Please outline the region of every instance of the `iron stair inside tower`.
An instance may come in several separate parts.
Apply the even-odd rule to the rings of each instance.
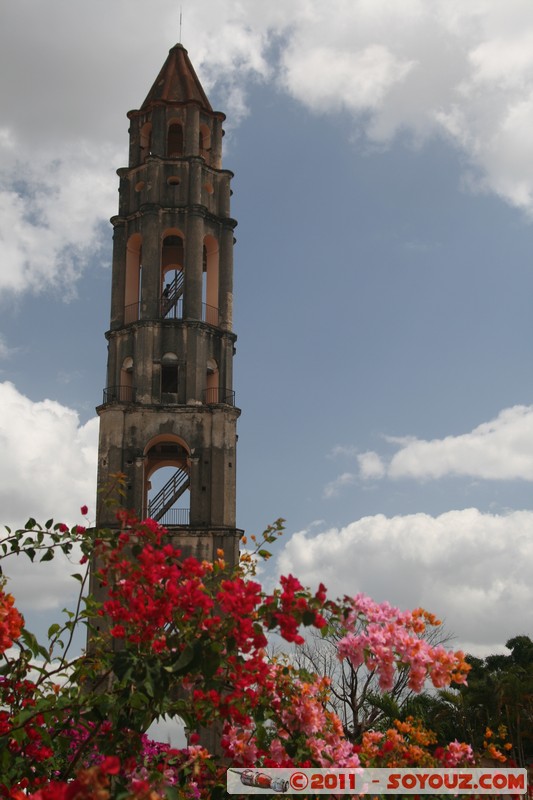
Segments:
[[[177,271],[172,282],[166,285],[162,295],[161,302],[162,316],[165,317],[170,316],[174,317],[178,316],[175,310],[178,303],[183,294],[184,288],[184,275],[183,271]]]
[[[148,508],[148,517],[156,521],[160,521],[184,492],[189,488],[189,473],[179,467],[162,488],[149,503]]]

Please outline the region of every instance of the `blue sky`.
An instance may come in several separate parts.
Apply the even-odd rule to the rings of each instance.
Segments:
[[[183,41],[215,108],[227,113],[224,166],[234,171],[232,213],[239,221],[235,254],[236,397],[240,408],[238,463],[238,522],[251,533],[283,515],[288,526],[268,573],[292,570],[308,583],[324,579],[334,594],[362,591],[405,607],[423,605],[443,618],[458,643],[479,654],[499,649],[513,634],[533,634],[530,612],[533,599],[533,404],[533,270],[533,9],[527,1],[423,2],[294,0],[268,5],[258,0],[198,0],[183,7]],[[97,425],[94,412],[104,386],[110,285],[111,227],[106,220],[117,211],[117,168],[127,163],[127,110],[140,106],[179,31],[176,3],[154,0],[148,27],[145,5],[135,0],[82,4],[79,0],[25,1],[2,9],[0,166],[0,497],[5,524],[21,524],[29,515],[78,521],[79,505],[94,506]],[[16,591],[29,614],[64,606],[69,570],[60,565],[37,575],[18,565],[12,567]]]

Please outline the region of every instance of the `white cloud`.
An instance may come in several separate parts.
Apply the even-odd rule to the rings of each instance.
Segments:
[[[436,517],[421,513],[389,518],[379,515],[362,518],[340,529],[332,528],[315,535],[307,531],[296,532],[287,542],[277,561],[279,573],[293,572],[305,583],[315,587],[322,580],[333,597],[364,592],[379,601],[386,600],[403,608],[413,608],[421,605],[444,620],[446,631],[459,637],[457,644],[481,652],[493,652],[514,634],[533,635],[530,611],[533,604],[533,540],[531,536],[533,511],[515,511],[504,516],[485,514],[471,508],[448,512]]]
[[[299,99],[305,98],[305,103],[314,110],[324,112],[346,109],[355,112],[378,109],[393,86],[404,80],[414,65],[413,62],[400,60],[386,47],[380,44],[371,44],[358,51],[341,51],[334,46],[329,48],[317,46],[305,51],[298,49],[284,55],[284,84],[291,93]]]
[[[184,16],[183,39],[208,92],[216,85],[228,113],[228,125],[235,125],[247,112],[247,93],[254,81],[272,81],[316,113],[348,112],[354,118],[345,135],[364,132],[370,141],[386,144],[399,132],[408,132],[418,141],[428,136],[445,135],[464,153],[469,187],[494,192],[510,203],[533,215],[533,142],[529,134],[533,120],[533,7],[525,0],[478,0],[468,3],[377,0],[332,0],[327,5],[317,0],[294,0],[289,7],[260,0],[197,1]],[[72,287],[98,242],[98,224],[116,210],[116,180],[112,171],[124,162],[127,150],[127,109],[140,106],[162,63],[166,50],[179,36],[179,11],[172,0],[158,0],[158,11],[147,28],[141,0],[114,3],[96,0],[88,7],[78,0],[59,0],[52,5],[30,1],[32,24],[28,29],[26,4],[12,4],[4,17],[0,40],[4,68],[0,72],[4,117],[0,139],[0,288],[17,292]]]
[[[79,510],[81,505],[95,506],[98,420],[94,418],[81,426],[77,413],[55,401],[47,400],[34,402],[17,391],[12,383],[0,383],[0,449],[4,456],[0,464],[0,500],[2,511],[1,525],[22,526],[31,515],[42,522],[51,517],[69,523],[80,522]]]
[[[2,189],[0,193],[0,289],[15,292],[38,292],[56,286],[67,296],[74,291],[75,281],[88,261],[98,255],[100,245],[97,234],[99,224],[115,210],[116,194],[110,163],[118,157],[103,146],[98,153],[80,145],[76,152],[63,152],[61,161],[53,161],[50,155],[39,153],[30,164],[22,165],[18,162],[3,171]]]
[[[401,438],[387,437],[387,441],[400,447],[387,464],[382,457],[371,451],[358,456],[361,478],[410,478],[419,480],[436,479],[452,476],[462,476],[491,480],[533,480],[533,406],[515,406],[504,410],[493,420],[480,425],[468,433],[428,441],[410,437]]]
[[[8,359],[12,355],[17,352],[17,348],[10,348],[6,341],[5,337],[0,334],[0,360]]]
[[[337,445],[332,448],[327,457],[333,459],[339,457],[346,457],[350,458],[356,456],[359,451],[357,447],[353,445]]]
[[[357,475],[347,472],[340,474],[334,481],[327,484],[324,490],[324,496],[327,500],[338,496],[343,488],[354,484],[357,480]]]
[[[384,476],[385,472],[385,467],[380,456],[376,453],[372,451],[367,452],[359,455],[358,460],[361,477],[365,479],[380,478]]]
[[[10,382],[0,383],[0,449],[3,455],[0,465],[0,505],[3,513],[0,522],[0,537],[6,525],[14,529],[23,526],[31,516],[43,525],[51,517],[57,522],[87,524],[79,512],[82,505],[89,505],[89,518],[93,520],[96,495],[96,478],[98,419],[93,419],[81,426],[76,412],[54,401],[34,402],[18,392]],[[75,558],[71,561],[58,555],[53,561],[34,565],[25,557],[7,557],[2,564],[3,572],[10,580],[10,587],[22,612],[41,611],[62,607],[73,599],[78,586],[69,575],[80,570]]]

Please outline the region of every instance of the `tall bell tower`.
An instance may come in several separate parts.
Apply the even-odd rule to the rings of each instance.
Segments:
[[[236,337],[232,329],[234,219],[230,217],[231,172],[222,168],[223,113],[213,111],[186,52],[180,43],[173,47],[140,109],[128,112],[130,141],[128,167],[119,169],[119,213],[110,220],[114,228],[110,328],[106,335],[108,342],[107,380],[102,403],[97,409],[100,419],[97,526],[112,527],[117,523],[101,497],[117,472],[126,475],[126,498],[122,504],[142,517],[157,519],[177,536],[183,553],[211,560],[220,547],[229,563],[237,561],[240,534],[236,527],[236,423],[241,411],[235,405],[232,368]]]

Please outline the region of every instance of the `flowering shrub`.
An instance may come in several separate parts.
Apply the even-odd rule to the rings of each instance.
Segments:
[[[24,531],[9,533],[0,544],[2,555],[25,554],[31,559],[50,560],[58,550],[86,565],[72,577],[80,583],[80,596],[75,612],[67,612],[67,622],[50,626],[46,647],[27,631],[10,595],[0,592],[0,643],[3,654],[0,681],[0,795],[21,800],[23,791],[41,800],[122,797],[154,799],[171,791],[174,798],[216,798],[222,791],[226,775],[218,753],[210,755],[200,743],[203,730],[218,730],[225,766],[356,766],[362,764],[428,763],[431,732],[423,732],[414,722],[400,723],[386,733],[369,732],[359,746],[346,740],[339,717],[325,707],[330,688],[328,679],[297,667],[286,658],[268,658],[266,648],[271,631],[297,647],[304,643],[303,628],[314,628],[325,636],[332,626],[343,631],[337,654],[376,673],[382,689],[386,691],[398,670],[409,670],[409,687],[419,692],[427,679],[436,687],[465,682],[468,669],[462,653],[431,646],[422,636],[437,620],[422,609],[403,613],[386,603],[378,604],[363,595],[332,602],[322,584],[312,593],[292,575],[281,577],[279,587],[267,594],[254,579],[254,562],[248,554],[234,571],[229,570],[220,551],[214,562],[182,557],[170,533],[152,520],[140,522],[126,512],[119,512],[117,531],[99,531],[49,522],[42,528],[30,519]],[[153,721],[163,716],[180,717],[191,733],[188,747],[180,751],[148,740],[144,733]],[[467,763],[469,748],[454,742],[432,757],[438,764]],[[90,632],[90,649],[80,657],[69,656],[74,631],[81,624]],[[106,590],[103,603],[86,593],[88,563],[93,562],[95,579]],[[280,522],[265,531],[263,542],[273,542],[281,530]]]
[[[404,721],[395,720],[393,727],[384,732],[378,731],[368,731],[363,734],[361,745],[357,748],[362,765],[366,767],[453,767],[468,766],[474,764],[474,755],[470,745],[453,741],[445,747],[437,746],[437,738],[433,731],[427,730],[419,720],[409,717]]]

